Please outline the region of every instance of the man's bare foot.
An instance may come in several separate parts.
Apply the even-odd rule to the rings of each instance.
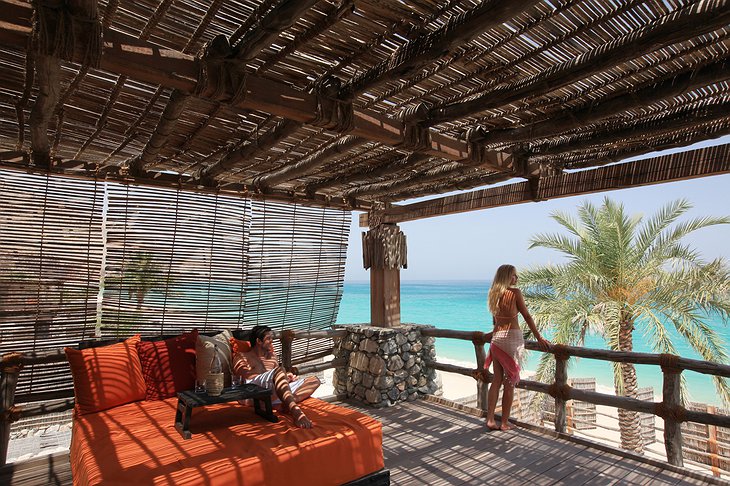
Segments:
[[[311,421],[297,405],[291,409],[291,413],[294,419],[295,425],[300,428],[308,429],[314,427]]]
[[[503,422],[500,428],[502,431],[506,431],[511,430],[516,428],[517,427],[511,424],[507,421],[508,422]]]
[[[496,421],[486,421],[486,425],[489,430],[499,430],[499,426],[497,425]]]

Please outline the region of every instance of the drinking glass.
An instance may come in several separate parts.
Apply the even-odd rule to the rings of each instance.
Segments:
[[[232,386],[232,388],[236,388],[240,386],[242,383],[242,377],[239,375],[233,374],[231,378]]]
[[[196,379],[195,384],[194,392],[199,394],[206,393],[207,389],[206,388],[206,381],[204,380],[197,380]]]

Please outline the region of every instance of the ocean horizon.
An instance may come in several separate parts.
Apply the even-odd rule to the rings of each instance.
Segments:
[[[408,280],[401,282],[401,322],[432,325],[439,328],[468,331],[488,331],[492,329],[491,316],[488,311],[486,301],[490,280]],[[366,323],[370,321],[370,297],[368,281],[349,280],[344,282],[344,290],[336,324]],[[612,368],[609,362],[585,359],[572,359],[568,372],[569,378],[595,378],[598,386],[614,389]],[[436,344],[438,360],[474,367],[476,363],[473,345],[469,342],[452,339],[438,338]],[[685,370],[684,375],[691,401],[723,406],[710,376]],[[639,388],[652,387],[656,396],[661,396],[663,376],[659,366],[636,365]],[[680,356],[693,359],[702,359],[675,331],[671,329],[674,344]],[[727,323],[715,317],[707,321],[727,344],[730,340],[730,328]],[[644,337],[638,325],[634,335],[634,352],[654,353]],[[585,347],[599,349],[607,349],[605,341],[599,336],[587,336]],[[529,351],[524,364],[525,370],[535,370],[541,353]]]

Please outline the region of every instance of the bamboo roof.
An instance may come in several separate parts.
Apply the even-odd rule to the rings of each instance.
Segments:
[[[411,198],[487,186],[511,179],[527,183],[537,200],[540,181],[577,169],[593,168],[634,155],[715,138],[730,133],[730,7],[728,1],[629,0],[395,1],[369,0],[141,0],[132,2],[81,0],[0,0],[0,166],[216,191],[364,210]],[[727,164],[709,169],[692,159],[692,177],[730,171]],[[583,177],[586,191],[605,177],[605,170]],[[667,167],[666,181],[678,169]]]

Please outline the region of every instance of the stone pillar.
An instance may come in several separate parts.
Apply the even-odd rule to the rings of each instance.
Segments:
[[[340,341],[335,350],[335,358],[344,357],[346,365],[334,371],[335,394],[343,394],[377,408],[388,406],[404,401],[411,401],[428,394],[434,394],[437,389],[435,370],[426,367],[424,357],[435,359],[435,340],[431,337],[422,337],[420,330],[423,326],[413,325],[403,325],[387,328],[364,325],[342,326],[348,330],[348,335]]]
[[[364,268],[370,269],[371,313],[371,325],[375,326],[388,327],[398,326],[400,322],[400,267],[407,268],[406,238],[397,225],[393,224],[376,224],[367,232],[362,234]]]

